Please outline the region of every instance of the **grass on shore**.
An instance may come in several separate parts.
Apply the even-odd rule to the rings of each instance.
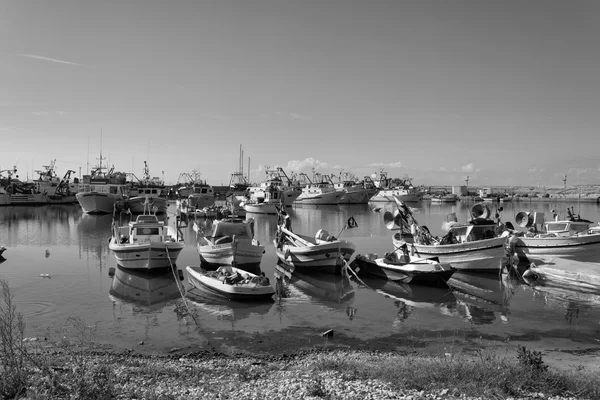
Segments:
[[[556,396],[584,398],[600,398],[600,378],[584,369],[567,372],[554,371],[544,364],[541,354],[519,346],[517,358],[500,357],[489,351],[481,351],[476,357],[459,354],[431,356],[408,354],[344,351],[309,352],[292,357],[237,357],[220,354],[204,354],[199,358],[143,357],[124,354],[96,354],[92,351],[94,343],[93,327],[88,326],[78,317],[70,317],[63,328],[50,333],[41,341],[29,341],[24,337],[25,325],[22,315],[18,313],[7,282],[0,280],[0,399],[43,399],[186,398],[184,394],[178,396],[168,391],[183,389],[190,391],[201,386],[203,390],[219,390],[223,385],[224,380],[233,385],[248,384],[259,387],[265,383],[286,385],[284,377],[309,376],[304,382],[306,394],[320,398],[331,398],[323,377],[331,374],[345,382],[362,382],[368,387],[373,380],[387,383],[396,390],[414,390],[439,393],[442,389],[448,396],[458,394],[491,398],[513,397],[529,393],[542,393],[547,396]],[[220,383],[211,386],[212,381]]]

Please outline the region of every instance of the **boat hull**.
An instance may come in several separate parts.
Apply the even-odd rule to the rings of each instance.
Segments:
[[[10,195],[10,199],[8,204],[15,205],[31,205],[54,204],[72,204],[77,202],[77,199],[75,195],[46,195],[41,193],[31,194],[20,194],[16,194]]]
[[[541,260],[558,257],[582,261],[600,261],[600,233],[596,234],[585,234],[577,236],[555,237],[537,237],[533,238],[523,237],[512,237],[510,240],[510,245],[519,258],[533,260]]]
[[[206,264],[213,266],[232,265],[233,261],[233,249],[231,243],[216,245],[209,244],[203,245],[198,244],[197,248],[201,261]],[[238,242],[237,244],[235,257],[236,265],[242,269],[256,267],[260,265],[265,249],[263,245],[254,245],[249,242]]]
[[[367,190],[359,190],[355,191],[346,191],[341,198],[338,204],[367,204],[370,198],[369,194]]]
[[[358,254],[353,263],[358,267],[358,270],[369,274],[375,276],[389,280],[398,282],[439,287],[447,286],[446,283],[455,272],[452,268],[430,260],[423,260],[413,261],[405,265],[387,264],[383,258],[372,258]]]
[[[294,202],[294,204],[322,205],[337,205],[342,197],[344,193],[340,191],[336,191],[321,193],[308,193],[303,191]]]
[[[540,264],[538,265],[532,264],[523,274],[523,278],[527,283],[531,284],[535,283],[540,285],[559,288],[567,290],[572,290],[583,293],[589,293],[600,294],[600,264],[566,259],[558,259],[553,263]]]
[[[156,206],[156,214],[162,214],[166,213],[168,208],[168,204],[167,199],[162,197],[140,196],[136,196],[134,197],[130,197],[127,201],[127,206],[131,213],[138,214],[144,213],[144,209],[146,200],[147,198],[149,202],[151,211]]]
[[[269,214],[274,215],[278,213],[277,205],[274,203],[250,203],[244,205],[244,209],[247,213],[264,214]]]
[[[109,245],[110,250],[114,253],[117,263],[124,268],[136,270],[150,270],[171,267],[176,264],[176,261],[181,251],[186,245],[182,242],[170,242],[164,243],[160,242],[154,243],[130,244],[119,244],[113,237]]]
[[[282,263],[301,269],[305,272],[331,273],[335,274],[340,273],[342,265],[347,262],[355,251],[355,245],[347,241],[336,241],[312,246],[300,247],[296,247],[285,244],[282,247],[277,245],[277,240],[273,240],[277,256]]]
[[[395,202],[394,196],[399,200],[405,202],[417,202],[421,201],[422,197],[422,193],[403,193],[403,191],[396,190],[391,189],[379,190],[372,198],[371,196],[370,202]]]
[[[226,298],[230,300],[239,301],[267,301],[272,300],[272,297],[275,292],[272,286],[256,286],[236,284],[226,284],[219,280],[206,275],[201,268],[191,266],[187,266],[186,269],[188,280],[192,286]]]
[[[422,245],[415,243],[408,243],[409,251],[415,256],[422,258],[430,258],[435,257],[443,264],[450,264],[451,267],[457,270],[470,271],[490,271],[498,272],[501,268],[501,262],[504,255],[504,246],[507,239],[503,237],[485,239],[476,241],[456,244],[432,245]],[[402,245],[395,237],[393,243],[396,248]]]
[[[85,192],[83,193],[77,193],[76,198],[81,206],[84,213],[113,213],[116,201],[123,201],[124,197],[120,194],[99,193],[93,192]]]

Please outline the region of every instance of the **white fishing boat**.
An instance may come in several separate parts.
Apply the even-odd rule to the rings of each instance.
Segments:
[[[424,193],[419,189],[413,186],[411,178],[406,174],[402,179],[392,179],[387,177],[387,173],[381,170],[378,179],[376,174],[372,174],[373,181],[378,190],[373,197],[371,197],[370,202],[394,202],[396,198],[404,202],[420,202]]]
[[[444,203],[455,203],[458,199],[457,195],[451,194],[446,194],[444,195],[435,195],[430,198],[431,204],[435,203],[439,204]]]
[[[128,197],[126,206],[133,214],[143,213],[146,201],[150,201],[152,208],[156,207],[156,214],[163,214],[167,212],[168,204],[166,196],[166,187],[163,180],[157,177],[151,177],[149,171],[148,166],[146,161],[144,161],[144,167],[142,179],[138,179],[132,183],[127,192]]]
[[[243,196],[242,200],[245,201],[256,202],[260,199],[265,197],[265,192],[269,190],[273,187],[280,189],[281,193],[281,202],[284,207],[291,206],[300,195],[302,191],[300,187],[294,184],[281,167],[273,169],[267,167],[266,171],[266,179],[257,186],[249,186]]]
[[[4,191],[9,197],[8,202],[4,201],[6,204],[17,205],[65,204],[71,204],[77,202],[75,194],[79,187],[70,181],[70,176],[74,171],[69,169],[62,179],[56,174],[55,167],[56,160],[52,160],[50,164],[43,166],[44,170],[36,170],[39,176],[35,179],[24,182],[11,178],[16,172],[16,168],[12,171],[8,171],[9,177]]]
[[[274,242],[277,257],[284,263],[303,270],[305,272],[340,273],[342,267],[350,258],[355,251],[355,245],[349,241],[337,239],[331,235],[326,230],[321,229],[312,237],[297,234],[292,232],[290,226],[286,227],[285,223],[281,223],[278,228]]]
[[[187,198],[188,200],[189,206],[195,209],[202,209],[206,207],[210,207],[214,205],[216,200],[213,187],[201,179],[201,173],[194,170],[191,174],[183,173],[185,174],[180,174],[180,180],[182,176],[188,177],[188,182],[178,185],[176,192],[179,198]]]
[[[94,168],[90,175],[84,175],[78,191],[76,195],[77,200],[81,206],[84,213],[113,213],[115,206],[125,204],[127,197],[128,186],[126,182],[126,174],[114,171],[114,165],[109,171],[101,164],[104,159],[100,152],[99,165]]]
[[[401,230],[393,235],[393,244],[396,248],[406,242],[411,255],[422,258],[437,258],[441,264],[449,264],[453,268],[458,270],[481,271],[500,271],[502,259],[504,255],[504,246],[509,232],[502,234],[503,226],[490,218],[491,212],[488,206],[482,203],[475,204],[471,209],[472,219],[464,224],[453,220],[446,224],[447,233],[441,238],[433,237],[427,228],[418,224],[409,208],[401,201],[396,199],[397,211],[395,216],[386,211],[384,218],[387,228],[394,230]]]
[[[307,205],[337,205],[342,197],[345,193],[334,188],[332,184],[322,180],[320,174],[316,174],[320,182],[313,183],[306,174],[302,174],[308,182],[302,189],[302,193],[297,198],[294,202],[294,204]]]
[[[263,197],[255,197],[255,200],[251,200],[247,202],[243,203],[243,207],[247,213],[264,214],[277,214],[283,206],[283,191],[278,187],[273,185],[264,189],[261,193]]]
[[[567,217],[563,220],[555,212],[553,221],[545,221],[544,213],[536,212],[537,213],[522,212],[518,213],[515,219],[516,224],[527,231],[515,232],[509,240],[510,251],[521,259],[536,260],[544,260],[559,257],[582,261],[599,261],[600,247],[600,226],[591,226],[593,222],[582,218],[567,208]]]
[[[353,262],[355,272],[363,272],[375,276],[393,281],[412,284],[441,287],[447,286],[446,283],[455,271],[452,267],[440,263],[435,259],[428,259],[420,258],[392,251],[388,253],[383,257],[379,257],[375,254],[357,255]]]
[[[251,269],[259,266],[266,248],[254,237],[254,219],[245,219],[232,217],[213,221],[211,235],[205,235],[199,224],[194,223],[193,228],[197,235],[198,240],[197,249],[201,262],[213,266],[228,265],[233,265],[245,269]]]
[[[341,179],[341,175],[338,182],[332,182],[334,189],[343,192],[338,204],[367,204],[371,197],[368,189],[362,184],[358,182],[349,174],[345,172],[345,179]]]
[[[275,291],[268,279],[263,275],[257,275],[232,266],[221,266],[215,271],[209,271],[197,266],[187,266],[186,270],[190,284],[196,288],[210,291],[212,293],[234,301],[266,301],[271,300]]]
[[[115,256],[117,263],[126,269],[137,269],[150,270],[175,266],[178,257],[185,244],[183,237],[178,227],[171,226],[168,222],[160,221],[156,215],[148,211],[149,203],[144,214],[137,216],[135,220],[122,225],[115,220],[113,222],[113,233],[108,246]]]

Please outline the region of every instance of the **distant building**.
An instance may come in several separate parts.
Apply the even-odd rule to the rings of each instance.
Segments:
[[[485,187],[481,189],[480,188],[479,195],[480,193],[480,197],[484,197],[494,195],[495,193],[494,188],[490,187]]]
[[[468,190],[467,186],[461,185],[463,186],[452,186],[452,194],[460,196],[467,196],[468,194]]]

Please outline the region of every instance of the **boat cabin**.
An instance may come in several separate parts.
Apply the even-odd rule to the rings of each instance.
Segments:
[[[496,233],[497,225],[491,220],[484,220],[477,223],[461,224],[457,224],[453,225],[448,229],[448,233],[442,237],[442,241],[441,244],[446,244],[472,242],[487,239],[491,239],[497,236],[497,231]],[[448,243],[444,243],[445,240]]]
[[[236,238],[246,238],[253,239],[253,227],[254,221],[252,218],[247,220],[240,218],[226,218],[224,219],[218,220],[213,223],[213,228],[212,237],[215,238],[225,236],[233,238],[234,234]]]
[[[118,232],[121,244],[137,244],[153,242],[161,242],[176,241],[176,238],[172,237],[169,232],[166,225],[154,215],[146,215],[138,215],[135,221],[131,221],[128,225],[119,227]]]
[[[564,221],[554,221],[546,222],[544,226],[545,226],[546,233],[550,234],[561,235],[567,235],[578,234],[576,233],[587,231],[591,225],[591,221],[582,220],[576,221],[562,220]]]

